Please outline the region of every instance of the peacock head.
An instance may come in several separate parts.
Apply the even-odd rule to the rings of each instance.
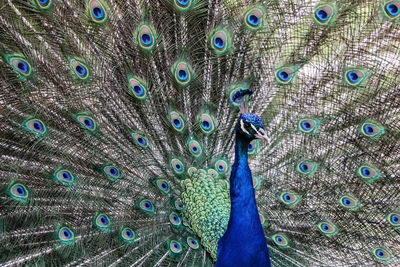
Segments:
[[[264,130],[264,126],[262,121],[260,117],[257,115],[253,113],[243,113],[240,117],[238,123],[236,127],[236,131],[238,135],[242,138],[247,140],[250,141],[256,138],[257,138],[268,141],[267,135],[266,134]]]
[[[261,139],[268,141],[268,138],[264,130],[264,126],[262,121],[260,117],[253,113],[249,113],[247,103],[248,97],[253,94],[253,90],[249,89],[244,89],[246,90],[241,90],[235,93],[232,98],[233,101],[240,102],[240,110],[242,113],[237,124],[236,128],[236,132],[238,136],[250,142],[251,141],[256,138]]]

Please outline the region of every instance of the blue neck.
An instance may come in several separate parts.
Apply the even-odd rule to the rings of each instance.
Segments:
[[[255,198],[251,172],[248,163],[248,146],[250,142],[236,135],[235,159],[230,176],[230,192],[231,206],[230,217],[227,230],[218,243],[217,261],[216,266],[270,266],[270,262],[267,245],[263,229],[260,220]]]
[[[246,140],[242,140],[240,137],[236,136],[235,154],[235,158],[231,173],[230,180],[230,192],[231,206],[230,221],[238,223],[244,222],[242,217],[245,213],[246,216],[252,218],[255,216],[259,219],[257,209],[252,181],[252,177],[250,169],[248,163],[248,147],[250,142]]]

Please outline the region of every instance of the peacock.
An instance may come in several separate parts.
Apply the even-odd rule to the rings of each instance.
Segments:
[[[124,0],[0,0],[0,266],[7,266],[329,266],[400,266],[400,1],[376,0]]]

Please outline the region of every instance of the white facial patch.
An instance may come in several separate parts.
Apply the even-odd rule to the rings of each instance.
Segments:
[[[242,119],[240,121],[240,125],[243,132],[247,133],[249,136],[250,134],[244,127],[244,123]],[[252,123],[251,125],[253,126]]]

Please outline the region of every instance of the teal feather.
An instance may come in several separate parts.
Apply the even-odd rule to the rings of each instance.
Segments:
[[[1,2],[0,22],[0,265],[72,266],[79,265],[114,266],[212,266],[217,260],[218,242],[228,227],[231,208],[229,178],[234,162],[236,126],[241,112],[256,113],[263,122],[268,141],[256,139],[250,143],[248,161],[258,212],[267,243],[272,266],[400,266],[399,228],[400,208],[399,202],[400,106],[400,49],[400,3],[388,0],[324,1],[292,0],[285,1],[131,0],[92,0],[78,1],[23,0]],[[250,89],[254,91],[251,97],[232,99],[238,92]]]

